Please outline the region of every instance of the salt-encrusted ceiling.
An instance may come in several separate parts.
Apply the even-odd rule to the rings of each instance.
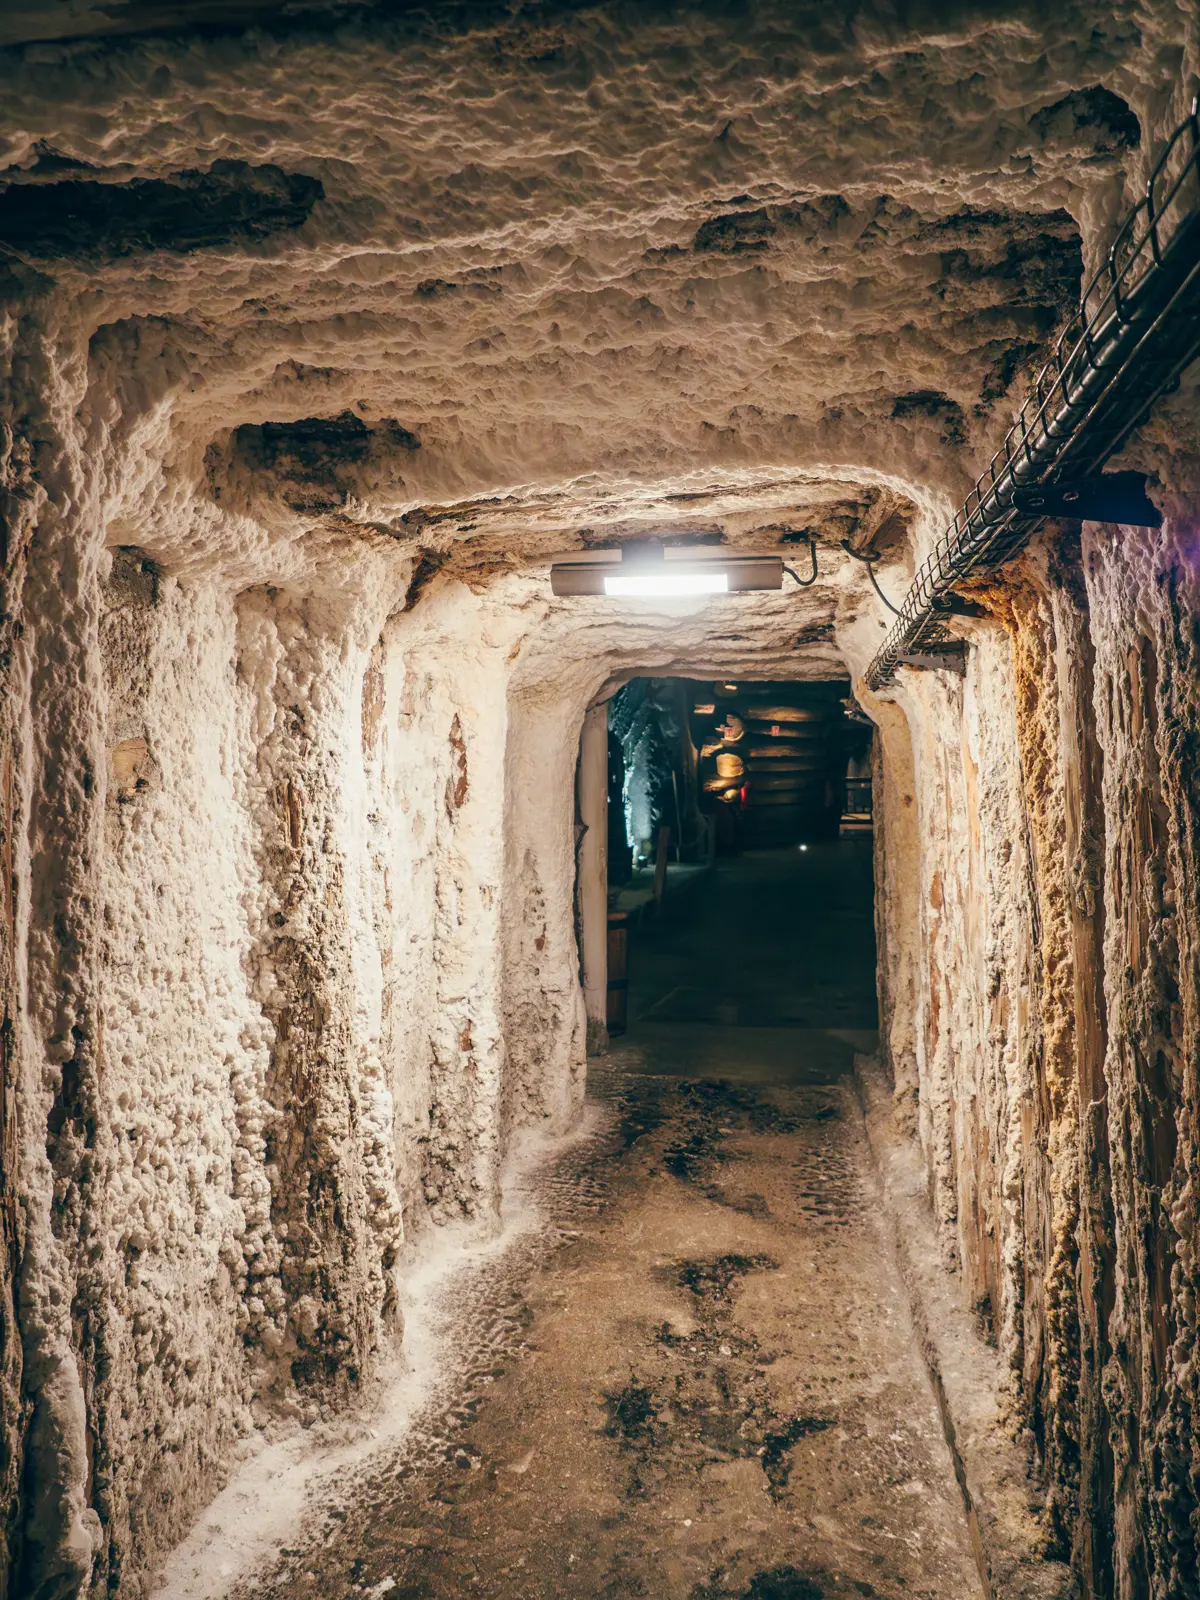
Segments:
[[[0,52],[0,228],[10,263],[0,281],[15,310],[50,278],[69,288],[72,316],[90,339],[91,414],[114,467],[110,538],[184,563],[221,558],[263,528],[273,549],[320,531],[329,540],[382,536],[463,559],[482,570],[655,525],[762,545],[810,529],[823,538],[900,538],[922,505],[918,488],[954,495],[1006,423],[1029,366],[1079,291],[1082,232],[1123,208],[1131,153],[1178,79],[1179,55],[1131,5],[919,7],[903,25],[886,5],[835,7],[809,5],[448,8],[396,16],[373,6],[272,20],[264,27],[46,43]],[[162,25],[190,13],[118,6],[109,21]],[[108,26],[79,4],[45,32]],[[23,14],[13,10],[8,38],[30,37]],[[212,22],[234,15],[222,5],[198,8]]]

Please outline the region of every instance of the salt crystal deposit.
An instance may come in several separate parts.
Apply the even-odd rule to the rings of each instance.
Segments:
[[[504,1165],[523,1138],[568,1136],[584,1110],[587,1027],[576,925],[575,773],[585,712],[631,678],[847,681],[873,726],[880,1056],[894,1093],[891,1129],[923,1166],[943,1274],[992,1343],[999,1433],[1026,1464],[1040,1557],[1071,1565],[1083,1595],[1138,1600],[1194,1595],[1200,1572],[1197,1317],[1200,1282],[1200,614],[1197,372],[1189,370],[1110,465],[1145,472],[1162,528],[1049,521],[1020,557],[970,585],[965,676],[906,668],[877,690],[864,676],[893,619],[843,542],[877,555],[877,584],[895,603],[1002,434],[1199,82],[1200,26],[1192,7],[1146,4],[590,6],[61,4],[0,16],[0,477],[4,972],[0,1345],[0,1594],[138,1597],[253,1444],[379,1406],[403,1352],[407,1274],[465,1226],[482,1240],[500,1228]],[[658,602],[553,597],[552,559],[651,536],[805,563],[811,535],[820,571],[812,587]]]

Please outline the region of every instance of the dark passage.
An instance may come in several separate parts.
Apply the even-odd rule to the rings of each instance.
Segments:
[[[634,929],[630,938],[628,1043],[646,1070],[669,1074],[714,1073],[747,1082],[820,1082],[850,1069],[855,1051],[868,1053],[877,1046],[871,836],[861,836],[719,858],[711,874],[681,881],[687,886],[667,895],[658,916]]]

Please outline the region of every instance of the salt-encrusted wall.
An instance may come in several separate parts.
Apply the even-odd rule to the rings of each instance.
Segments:
[[[1100,1386],[1108,1418],[1115,1479],[1115,1570],[1124,1592],[1183,1593],[1197,1584],[1197,1272],[1200,1067],[1200,859],[1197,848],[1200,819],[1200,659],[1200,575],[1196,569],[1200,508],[1194,499],[1167,500],[1168,520],[1162,531],[1088,527],[1083,553],[1095,649],[1096,725],[1103,762],[1103,882],[1108,1144],[1115,1267]]]
[[[158,1507],[197,1504],[234,1442],[250,1426],[246,1335],[260,1346],[282,1320],[278,1243],[270,1226],[270,1186],[265,1173],[267,1032],[244,975],[252,941],[240,901],[255,879],[249,821],[237,803],[240,746],[235,678],[236,622],[229,600],[211,588],[184,590],[135,551],[117,551],[101,588],[100,642],[105,671],[107,755],[103,848],[99,864],[98,1032],[103,1057],[92,1111],[92,1187],[101,1223],[90,1241],[88,1316],[95,1344],[88,1376],[93,1439],[91,1467],[105,1542],[98,1565],[136,1571],[163,1543]],[[248,1307],[257,1301],[270,1308],[251,1327]]]
[[[892,1078],[897,1114],[914,1130],[919,1087],[917,1009],[920,964],[919,921],[921,906],[919,820],[912,742],[908,722],[900,708],[891,701],[867,700],[876,724],[871,751],[874,822],[875,919],[881,1052]]]
[[[264,1296],[251,1297],[252,1314],[281,1333],[289,1378],[303,1390],[355,1385],[397,1307],[391,1276],[401,1235],[392,1156],[392,1099],[382,1054],[382,973],[372,922],[361,709],[370,635],[362,611],[310,597],[255,589],[238,597],[238,677],[248,692],[251,727],[244,802],[252,827],[258,881],[246,904],[253,942],[249,960],[252,991],[271,1033],[270,1059],[264,1086],[272,1116],[265,1136],[272,1191],[272,1232],[262,1241],[267,1294],[278,1295],[270,1279],[277,1270],[283,1291],[274,1315]]]
[[[70,1315],[69,1331],[47,1353],[41,1326],[25,1313],[25,1390],[38,1396],[18,1460],[26,1474],[14,1592],[73,1593],[80,1583],[128,1589],[218,1485],[238,1437],[276,1417],[312,1418],[360,1390],[399,1335],[395,1273],[404,1236],[434,1216],[493,1212],[500,1150],[499,905],[506,678],[498,663],[470,652],[479,622],[467,595],[445,631],[426,629],[406,658],[403,612],[380,634],[381,619],[403,598],[406,563],[391,558],[392,586],[376,571],[365,595],[176,579],[136,549],[97,554],[80,606],[91,619],[90,674],[64,674],[63,697],[90,708],[95,754],[79,790],[97,809],[80,931],[69,936],[51,872],[25,877],[25,899],[48,926],[40,944],[88,948],[88,991],[65,1031],[61,1087],[49,1112],[42,1213],[24,1195],[24,1296]],[[37,837],[62,860],[64,744],[45,751],[55,804]],[[67,1370],[44,1382],[55,1347]],[[84,1044],[95,1039],[96,1069],[85,1072]],[[18,1178],[39,1160],[27,1156],[7,1170]]]
[[[1001,429],[1028,372],[1195,84],[1198,21],[1189,8],[1015,4],[949,16],[869,3],[832,27],[828,5],[762,0],[747,8],[539,7],[537,13],[285,15],[275,27],[0,49],[0,515],[4,519],[0,734],[0,1073],[0,1589],[19,1596],[128,1595],[219,1482],[240,1433],[353,1400],[400,1337],[394,1288],[408,1239],[450,1217],[493,1221],[502,1154],[526,1122],[566,1126],[582,1094],[583,1030],[572,917],[571,777],[585,707],[629,674],[860,675],[890,621],[839,541],[882,551],[881,581],[894,598]],[[1195,506],[1179,501],[1162,535],[1086,529],[1080,554],[1064,536],[984,593],[965,681],[911,674],[864,705],[879,724],[882,1030],[904,1124],[922,1144],[946,1254],[1011,1372],[1010,1409],[1046,1491],[1046,1544],[1072,1552],[1090,1590],[1128,1600],[1192,1593],[1196,1081]],[[553,604],[544,577],[551,553],[660,530],[793,553],[818,537],[820,585],[651,613]],[[1183,490],[1200,449],[1178,444],[1187,388],[1150,466]]]
[[[165,576],[139,551],[123,549],[99,560],[86,599],[95,616],[99,757],[82,784],[102,810],[88,888],[94,912],[68,940],[61,910],[47,907],[53,936],[70,949],[92,936],[90,1005],[77,1008],[57,1101],[46,1120],[53,1189],[49,1234],[63,1254],[45,1291],[27,1265],[24,1292],[45,1292],[70,1309],[81,1393],[44,1392],[49,1459],[39,1459],[35,1416],[24,1458],[31,1489],[17,1574],[19,1584],[133,1583],[195,1506],[210,1497],[238,1437],[279,1411],[312,1409],[355,1382],[387,1341],[401,1224],[392,1155],[392,1102],[380,1047],[381,965],[366,913],[360,702],[364,659],[343,611],[287,596]],[[26,1201],[25,1245],[34,1245],[41,1220]],[[55,879],[32,863],[29,884],[47,893]],[[82,1069],[83,1044],[96,1039],[96,1071]],[[72,1501],[86,1481],[87,1510],[73,1519]],[[66,751],[54,748],[57,788]]]
[[[102,1296],[104,1238],[95,1176],[108,1132],[97,1115],[101,1041],[98,1023],[99,865],[103,848],[104,702],[99,643],[101,548],[98,486],[81,458],[82,432],[74,414],[87,386],[79,345],[61,337],[53,310],[30,308],[30,330],[18,350],[11,330],[7,366],[30,364],[45,386],[21,424],[32,468],[27,499],[17,454],[17,544],[5,551],[10,589],[5,668],[13,779],[6,826],[11,854],[13,965],[7,1027],[12,1122],[5,1138],[15,1319],[7,1327],[6,1473],[17,1491],[6,1518],[17,1560],[66,1594],[87,1578],[103,1522],[91,1494],[88,1428],[100,1331],[94,1313]],[[37,513],[25,522],[21,501]]]
[[[1046,1549],[1072,1559],[1087,1594],[1163,1598],[1193,1594],[1197,1578],[1194,1339],[1198,1084],[1197,861],[1197,639],[1200,635],[1195,504],[1165,494],[1170,516],[1162,531],[1087,525],[1054,529],[997,584],[973,591],[991,617],[963,626],[972,643],[966,676],[903,674],[890,701],[903,707],[912,739],[920,844],[920,893],[915,908],[895,894],[882,906],[884,1018],[894,1009],[895,951],[915,935],[922,956],[917,979],[917,1127],[948,1261],[961,1267],[963,1292],[1006,1359],[1011,1425],[1024,1434],[1042,1499]],[[883,841],[896,847],[897,792],[885,779]],[[893,1057],[899,1106],[908,1104],[904,1037]],[[1167,481],[1179,474],[1179,457],[1159,464]]]
[[[385,952],[388,1065],[395,1103],[394,1151],[407,1228],[419,1227],[427,1212],[433,1219],[494,1216],[507,1084],[507,1043],[503,1028],[501,915],[504,868],[503,809],[508,721],[508,656],[520,625],[457,583],[424,596],[419,609],[401,611],[388,622],[380,639],[378,688],[364,690],[364,738],[379,752],[369,820],[377,837],[376,892],[385,907],[389,932]]]

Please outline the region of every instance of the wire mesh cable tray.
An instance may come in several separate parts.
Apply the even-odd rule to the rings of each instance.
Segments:
[[[1200,108],[1194,100],[1190,114],[1175,130],[1149,176],[1144,195],[1124,221],[1102,265],[1087,285],[1078,309],[1059,336],[1016,421],[952,521],[916,573],[892,629],[867,670],[866,683],[876,689],[891,680],[903,656],[946,638],[944,599],[968,574],[994,569],[1020,550],[1044,519],[1021,512],[1013,505],[1013,491],[1098,471],[1143,420],[1152,406],[1200,351]]]

